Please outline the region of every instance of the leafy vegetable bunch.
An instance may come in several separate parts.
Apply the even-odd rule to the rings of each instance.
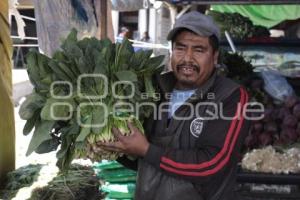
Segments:
[[[262,26],[253,25],[252,21],[248,18],[243,16],[238,13],[223,13],[211,10],[208,13],[209,17],[210,16],[214,19],[221,29],[222,37],[225,38],[224,32],[228,30],[228,32],[232,38],[241,40],[253,37],[268,37],[270,34],[268,29]]]
[[[93,38],[87,38],[77,41],[77,30],[72,30],[61,46],[61,50],[56,51],[52,58],[32,50],[26,57],[29,78],[34,87],[32,94],[28,96],[21,106],[19,113],[22,119],[27,120],[23,132],[26,136],[34,129],[33,135],[27,151],[27,156],[33,152],[44,153],[57,150],[57,165],[62,170],[67,169],[71,161],[76,157],[87,157],[93,160],[110,159],[116,159],[120,154],[103,151],[99,146],[99,142],[106,142],[116,140],[111,132],[111,127],[117,127],[125,134],[130,134],[126,123],[130,121],[143,132],[142,121],[151,114],[151,106],[136,106],[137,104],[141,105],[145,102],[154,104],[157,87],[152,79],[155,74],[161,71],[161,65],[164,56],[152,57],[152,50],[134,52],[131,43],[126,39],[121,43],[112,43],[109,39],[100,40]]]

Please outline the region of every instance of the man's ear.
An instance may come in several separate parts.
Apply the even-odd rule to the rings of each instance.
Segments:
[[[217,49],[214,53],[214,65],[218,64],[219,52]]]

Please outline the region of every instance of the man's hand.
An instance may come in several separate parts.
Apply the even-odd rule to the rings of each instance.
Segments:
[[[110,151],[121,152],[130,155],[145,156],[150,144],[149,143],[144,135],[135,127],[129,122],[128,123],[128,127],[130,128],[131,134],[128,136],[123,136],[120,131],[120,130],[116,128],[112,128],[112,132],[117,139],[117,141],[116,142],[108,143],[102,143],[101,146],[104,150]]]

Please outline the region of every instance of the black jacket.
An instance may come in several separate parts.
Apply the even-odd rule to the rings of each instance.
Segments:
[[[166,175],[190,182],[203,199],[208,200],[217,199],[221,200],[234,199],[233,187],[235,182],[236,168],[239,158],[239,153],[244,139],[248,132],[250,123],[244,116],[245,105],[249,98],[247,92],[237,84],[227,78],[219,76],[214,73],[211,77],[202,87],[197,89],[194,95],[186,101],[187,105],[183,105],[176,110],[175,115],[184,119],[176,119],[172,118],[168,121],[167,112],[160,113],[161,110],[154,116],[155,120],[149,120],[145,128],[147,137],[151,144],[149,149],[142,161],[149,164],[160,172]],[[163,94],[171,92],[175,84],[175,79],[173,74],[169,72],[160,76],[159,81]],[[177,133],[178,137],[177,146],[161,145],[154,142],[153,139],[173,135]],[[168,99],[164,98],[161,103],[168,102]],[[123,164],[130,166],[130,164],[123,160]],[[225,120],[221,115],[227,117]],[[238,115],[239,117],[232,118]]]

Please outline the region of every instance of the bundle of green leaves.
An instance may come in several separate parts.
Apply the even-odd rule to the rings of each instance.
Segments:
[[[229,33],[232,38],[241,40],[254,37],[268,37],[270,34],[268,29],[262,26],[254,25],[250,19],[241,15],[242,14],[236,13],[222,13],[217,11],[210,10],[207,14],[213,18],[216,23],[217,23],[221,30],[221,34],[222,38],[225,38],[225,30]]]
[[[153,108],[152,106],[141,106],[155,101],[157,87],[152,80],[153,76],[162,70],[161,64],[164,58],[163,56],[151,57],[152,50],[134,52],[132,45],[126,38],[122,43],[112,43],[109,39],[100,40],[93,38],[87,38],[77,41],[77,30],[73,30],[61,45],[61,50],[56,51],[52,58],[32,50],[26,57],[28,74],[34,89],[21,106],[19,113],[22,119],[27,120],[23,132],[25,136],[34,130],[27,152],[27,156],[34,151],[38,153],[45,153],[59,149],[57,152],[58,166],[61,170],[67,169],[71,161],[76,157],[87,157],[93,160],[116,159],[120,154],[103,151],[98,144],[101,142],[116,141],[110,129],[117,126],[124,134],[130,134],[126,123],[130,121],[143,132],[142,121],[150,115]]]

